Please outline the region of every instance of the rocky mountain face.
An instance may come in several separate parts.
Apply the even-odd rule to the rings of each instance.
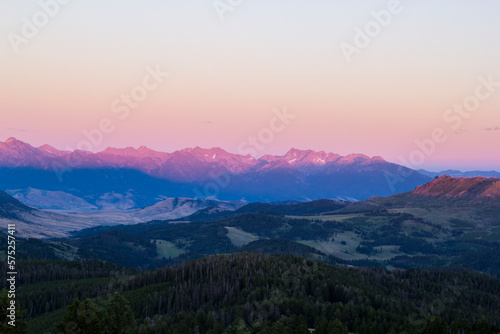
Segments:
[[[444,175],[446,176],[436,177],[433,181],[417,187],[410,193],[414,195],[430,197],[437,199],[442,199],[476,201],[488,200],[500,202],[500,178],[495,178],[475,177],[469,178],[461,177],[455,178]]]
[[[124,206],[139,207],[156,203],[160,197],[181,197],[198,198],[215,197],[226,200],[271,201],[290,200],[307,200],[325,198],[360,200],[375,196],[384,196],[411,190],[431,179],[417,172],[409,173],[407,168],[386,161],[380,157],[370,157],[360,154],[341,155],[320,151],[292,149],[282,156],[265,155],[258,159],[251,156],[230,153],[220,148],[188,148],[170,153],[158,152],[145,147],[120,149],[112,148],[96,153],[81,151],[62,151],[46,145],[37,148],[11,137],[4,143],[0,143],[0,189],[17,191],[31,188],[43,190],[66,192],[87,202],[92,206],[102,207],[99,202],[114,196],[128,199]],[[393,183],[388,180],[388,176],[400,175],[408,175]],[[131,195],[133,201],[127,201]]]

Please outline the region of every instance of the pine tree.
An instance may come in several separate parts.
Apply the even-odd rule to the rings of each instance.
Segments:
[[[133,314],[131,309],[130,304],[123,296],[118,293],[114,293],[107,308],[106,313],[106,325],[107,329],[110,334],[122,334],[126,332],[126,330],[134,326],[135,322]]]
[[[74,303],[68,306],[68,310],[62,321],[56,325],[57,330],[65,334],[71,334],[75,333],[84,334],[98,334],[105,333],[102,321],[102,314],[96,311],[94,304],[88,299],[81,301],[75,298]]]

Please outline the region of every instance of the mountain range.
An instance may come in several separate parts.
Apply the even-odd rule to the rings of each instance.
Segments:
[[[491,176],[500,176],[499,172],[463,172],[452,170],[434,173],[423,170],[414,171],[402,166],[388,162],[380,157],[371,157],[361,154],[342,155],[321,151],[290,149],[284,156],[265,155],[258,159],[251,156],[230,153],[220,148],[188,148],[170,153],[155,151],[143,146],[137,149],[130,147],[121,149],[109,148],[97,153],[78,150],[65,152],[48,145],[35,147],[14,138],[10,138],[4,142],[0,142],[0,188],[29,206],[50,210],[79,211],[120,209],[125,210],[150,206],[166,198],[184,197],[189,198],[216,198],[222,200],[239,200],[267,202],[290,200],[306,201],[326,198],[351,201],[362,200],[375,196],[386,196],[409,191],[430,181],[433,177],[447,175],[456,177]]]
[[[452,177],[476,177],[480,176],[485,177],[491,177],[500,178],[500,172],[492,170],[493,171],[464,171],[454,170],[450,169],[436,172],[427,171],[427,170],[420,169],[416,170],[421,174],[434,178],[436,176],[444,176],[444,175]]]
[[[326,198],[341,200],[360,200],[375,196],[384,196],[411,190],[416,187],[432,179],[402,166],[388,162],[380,157],[371,157],[361,154],[342,155],[320,151],[291,149],[283,156],[265,155],[258,159],[251,156],[230,153],[220,148],[188,148],[170,153],[158,152],[145,147],[117,149],[109,148],[97,153],[78,150],[72,151],[62,151],[48,145],[36,147],[10,137],[6,142],[0,142],[0,188],[19,199],[26,199],[31,205],[42,208],[71,210],[80,205],[96,209],[118,208],[123,209],[138,208],[151,205],[167,197],[216,198],[223,200],[271,201],[296,200],[302,201]],[[409,175],[395,184],[388,183],[388,175]]]

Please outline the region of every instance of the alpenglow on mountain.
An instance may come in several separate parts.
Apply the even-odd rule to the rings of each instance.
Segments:
[[[360,200],[375,196],[385,196],[410,190],[432,179],[417,172],[409,173],[408,168],[388,162],[380,157],[370,157],[360,154],[341,155],[320,151],[292,149],[282,156],[265,155],[258,159],[248,155],[232,154],[220,148],[188,148],[170,153],[158,152],[145,147],[117,149],[109,148],[97,153],[78,150],[72,151],[62,151],[46,145],[37,148],[11,137],[4,143],[0,142],[0,190],[17,190],[36,189],[48,191],[61,191],[82,198],[93,206],[102,197],[113,200],[114,196],[132,198],[136,207],[149,205],[164,197],[178,197],[199,198],[214,197],[225,200],[271,201],[295,199],[306,200],[325,198],[355,200]],[[395,183],[388,182],[387,176],[400,174],[409,175]]]

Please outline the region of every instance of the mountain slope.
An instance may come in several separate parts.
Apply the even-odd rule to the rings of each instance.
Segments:
[[[60,191],[49,191],[30,188],[29,189],[17,190],[9,190],[7,193],[26,205],[42,209],[57,210],[82,211],[97,210],[98,207],[89,203],[85,200],[79,197]]]
[[[362,202],[352,203],[343,210],[348,211],[365,210],[370,208],[377,209],[401,207],[425,207],[430,208],[439,206],[460,207],[470,207],[477,206],[479,210],[481,207],[477,204],[482,204],[486,206],[500,207],[500,178],[492,178],[478,177],[468,178],[460,177],[456,178],[444,175],[446,176],[435,177],[432,181],[416,187],[411,191],[386,197],[374,197]]]
[[[470,203],[474,203],[484,201],[496,201],[500,202],[500,178],[489,178],[480,177],[466,178],[462,177],[454,178],[445,175],[445,176],[438,177],[426,184],[416,187],[416,189],[411,192],[412,195],[426,197],[430,197],[434,200],[449,200],[466,201]]]
[[[235,201],[228,202],[213,200],[208,200],[181,198],[169,198],[159,202],[154,205],[139,209],[127,210],[106,210],[72,213],[59,213],[36,209],[25,205],[13,197],[4,192],[0,191],[0,227],[5,230],[8,224],[16,224],[17,234],[22,237],[47,238],[55,238],[66,237],[70,232],[101,225],[134,224],[156,220],[171,220],[187,216],[206,208],[217,208],[221,210],[236,210],[247,203]]]
[[[40,210],[26,206],[11,196],[4,192],[0,191],[0,226],[5,232],[8,224],[15,224],[17,235],[23,237],[45,238],[48,237],[63,237],[67,235],[61,232],[61,228],[64,230],[72,230],[80,226],[83,228],[93,226],[83,221],[67,220],[65,216]]]
[[[8,219],[22,219],[23,215],[31,213],[34,209],[27,206],[22,203],[16,199],[4,192],[0,190],[0,217]]]
[[[190,215],[177,220],[181,221],[205,221],[218,219],[224,217],[233,216],[248,213],[266,212],[284,215],[294,215],[298,216],[315,215],[339,210],[347,206],[349,202],[346,202],[324,199],[312,201],[288,204],[272,203],[264,203],[258,202],[246,204],[235,210],[231,210],[221,207],[212,207],[204,208]]]
[[[233,201],[230,202],[214,200],[207,200],[183,198],[169,198],[146,208],[132,210],[129,214],[133,216],[141,219],[141,221],[162,220],[175,219],[188,216],[200,210],[208,208],[217,208],[226,211],[232,211],[238,209],[246,204],[245,202]]]
[[[430,178],[415,172],[409,174],[409,169],[386,161],[379,157],[370,157],[360,154],[341,155],[319,151],[291,149],[283,156],[266,155],[258,159],[228,152],[220,148],[205,149],[198,147],[179,150],[172,153],[158,152],[145,147],[120,149],[110,148],[98,153],[79,151],[61,151],[47,145],[37,148],[10,137],[5,143],[0,143],[0,189],[26,191],[29,187],[46,191],[61,191],[83,199],[93,206],[109,208],[114,202],[106,202],[110,196],[129,198],[128,202],[118,204],[120,208],[136,208],[152,204],[160,197],[182,197],[197,198],[216,197],[223,200],[274,201],[294,199],[304,201],[325,198],[347,198],[360,200],[375,196],[385,196],[409,190],[430,180]],[[410,175],[392,186],[387,180],[387,175],[397,175],[402,172]],[[101,197],[105,199],[105,205],[100,205]]]
[[[353,213],[370,212],[376,214],[381,212],[398,213],[404,214],[408,213],[427,221],[431,221],[444,228],[454,230],[457,235],[463,234],[464,241],[470,242],[476,240],[487,240],[493,242],[498,242],[500,233],[500,179],[479,177],[471,178],[453,178],[448,176],[437,177],[426,184],[417,187],[412,191],[386,197],[374,197],[364,201],[350,204],[345,208],[338,211],[338,213]]]

